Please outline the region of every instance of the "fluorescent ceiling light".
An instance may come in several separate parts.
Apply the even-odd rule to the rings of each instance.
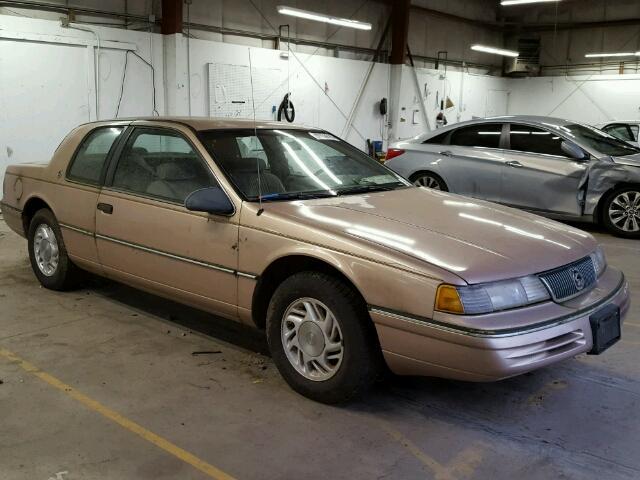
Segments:
[[[616,53],[590,53],[585,55],[586,58],[590,58],[611,57],[621,57],[640,56],[640,52],[618,52]]]
[[[487,53],[505,56],[512,57],[518,57],[519,53],[515,51],[508,50],[491,47],[487,46],[479,45],[475,45],[471,46],[471,50]]]
[[[277,6],[277,10],[280,14],[293,16],[309,20],[317,21],[331,24],[363,30],[371,30],[372,26],[370,23],[362,22],[345,18],[341,18],[308,11],[286,6]]]
[[[562,0],[502,0],[501,3],[502,6],[523,5],[521,4],[545,3],[552,3],[552,2],[556,3]]]

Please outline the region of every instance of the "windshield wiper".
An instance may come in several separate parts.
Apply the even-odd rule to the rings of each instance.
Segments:
[[[370,192],[389,191],[397,189],[395,188],[405,187],[405,185],[401,183],[395,183],[391,184],[379,184],[359,185],[351,187],[344,188],[336,191],[338,195],[350,194],[365,193]]]
[[[287,192],[267,194],[261,196],[259,200],[266,201],[283,200],[304,199],[323,198],[336,196],[335,192],[327,190],[320,190],[322,191],[298,192]]]

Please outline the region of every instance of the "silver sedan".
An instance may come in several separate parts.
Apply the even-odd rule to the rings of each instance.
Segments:
[[[419,186],[438,189],[487,200],[527,210],[551,218],[601,223],[614,234],[629,238],[640,238],[640,149],[591,126],[556,118],[527,116],[504,116],[469,121],[451,125],[392,145],[388,149],[386,165]]]

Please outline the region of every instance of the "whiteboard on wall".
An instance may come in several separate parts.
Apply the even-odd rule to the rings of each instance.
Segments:
[[[237,65],[217,63],[208,63],[209,104],[209,115],[213,117],[234,118],[253,118],[252,85],[249,67],[245,65]],[[281,69],[269,68],[253,68],[251,72],[253,76],[253,93],[256,111],[256,119],[261,120],[274,120],[273,105],[277,106],[285,93],[285,84],[281,79]]]

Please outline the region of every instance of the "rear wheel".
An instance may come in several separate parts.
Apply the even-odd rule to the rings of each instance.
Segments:
[[[609,231],[615,235],[626,238],[640,238],[640,187],[627,187],[615,190],[606,197],[603,204],[602,215],[603,224]]]
[[[448,191],[447,185],[441,177],[431,172],[418,172],[411,177],[411,181],[415,184],[414,185],[433,189],[437,190]]]
[[[66,248],[56,218],[50,210],[42,209],[37,211],[31,219],[28,234],[28,247],[31,266],[37,278],[44,287],[54,290],[68,290],[77,286],[82,277],[82,271],[72,263],[67,254]]]
[[[302,272],[289,277],[278,287],[271,300],[267,316],[267,338],[274,362],[287,383],[297,392],[314,400],[326,403],[336,403],[345,401],[364,392],[376,379],[382,363],[381,352],[373,326],[361,299],[352,288],[339,279],[319,272]]]

